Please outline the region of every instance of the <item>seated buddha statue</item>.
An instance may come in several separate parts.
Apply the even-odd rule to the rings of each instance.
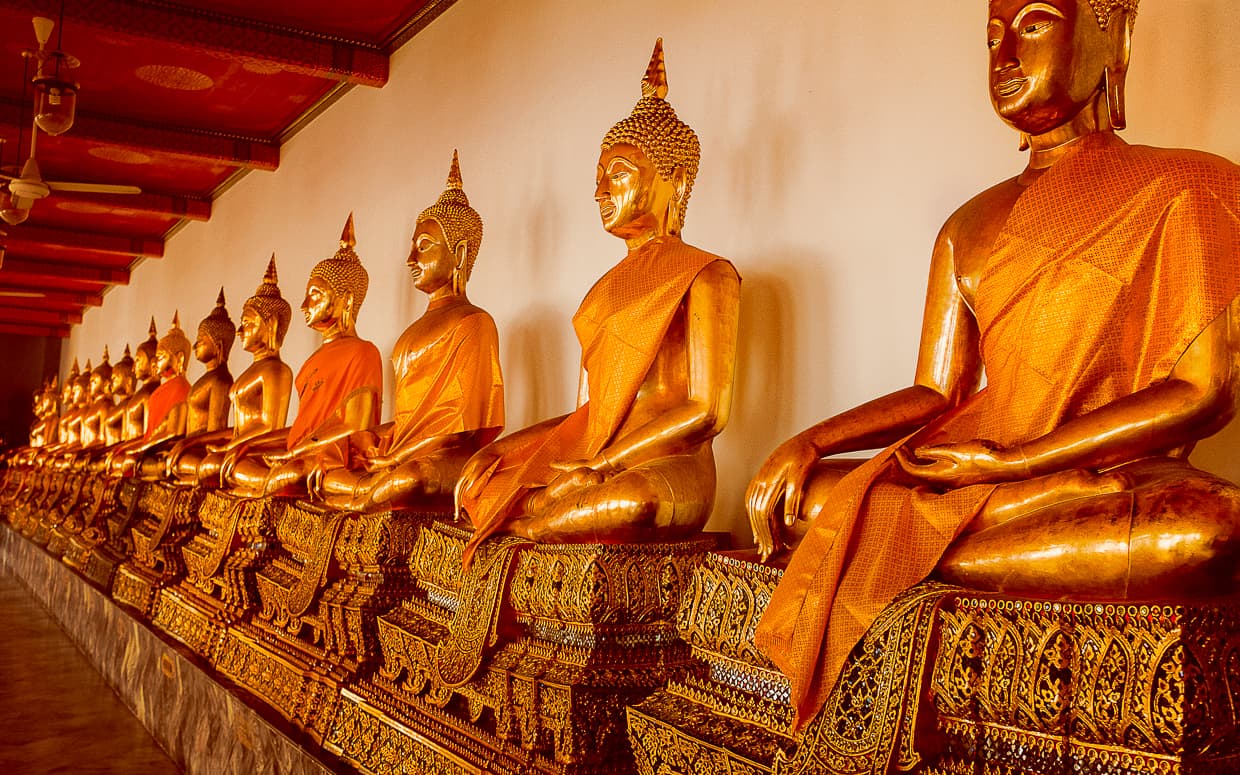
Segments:
[[[237,330],[226,309],[222,287],[212,312],[200,322],[197,338],[193,346],[194,356],[205,366],[206,372],[192,384],[185,399],[185,418],[183,435],[166,439],[155,455],[149,452],[142,462],[141,475],[148,479],[161,478],[166,475],[170,462],[179,452],[183,442],[226,427],[230,408],[229,393],[233,381],[226,362]]]
[[[34,394],[33,412],[36,418],[31,429],[29,440],[28,451],[56,443],[56,432],[59,422],[58,399],[59,391],[56,378],[45,381],[41,389]]]
[[[110,452],[110,467],[114,475],[130,475],[135,472],[144,454],[156,446],[184,435],[188,414],[186,402],[191,386],[184,376],[191,348],[190,342],[179,325],[179,313],[174,315],[171,327],[156,346],[154,372],[160,377],[160,384],[146,397],[144,409],[145,419],[145,431],[141,437],[122,444]]]
[[[169,457],[168,473],[184,482],[218,487],[220,470],[226,455],[263,435],[284,427],[286,421],[293,378],[291,368],[280,359],[280,350],[291,319],[291,308],[280,292],[274,254],[268,264],[264,278],[253,296],[244,303],[237,332],[243,348],[253,356],[253,362],[232,384],[229,390],[229,401],[234,410],[235,424],[231,429],[215,429],[185,440]]]
[[[133,369],[136,386],[129,398],[125,403],[122,428],[122,441],[136,440],[146,433],[146,409],[150,396],[160,385],[160,376],[155,367],[158,343],[156,323],[152,316],[149,326],[147,339],[138,345],[135,352]]]
[[[126,345],[122,358],[111,368],[111,392],[113,404],[104,423],[104,432],[105,444],[109,447],[126,440],[124,433],[125,410],[128,402],[133,395],[136,387],[135,363],[128,345]]]
[[[434,205],[421,212],[416,223],[408,263],[416,288],[430,298],[425,313],[401,334],[391,355],[396,379],[394,421],[349,437],[348,459],[323,468],[317,489],[329,507],[362,511],[386,505],[403,505],[441,498],[449,500],[463,464],[482,446],[494,440],[502,428],[504,408],[496,326],[488,313],[470,302],[465,293],[482,238],[482,219],[467,201],[455,152],[445,190]]]
[[[477,528],[466,551],[466,561],[482,540],[499,530],[542,542],[643,542],[683,537],[701,530],[711,513],[716,489],[712,441],[728,420],[734,377],[740,280],[730,262],[685,244],[679,237],[700,156],[698,138],[666,101],[667,83],[660,40],[644,78],[641,98],[632,112],[605,135],[597,168],[595,194],[604,230],[627,243],[627,255],[594,284],[572,320],[583,353],[578,406],[572,413],[527,427],[486,446],[468,461],[456,488],[456,503]]]
[[[89,388],[90,376],[93,368],[88,358],[84,371],[80,369],[76,357],[66,382],[62,397],[62,406],[59,431],[60,442],[46,450],[50,458],[55,458],[58,463],[64,464],[81,448],[83,423],[90,401]]]
[[[297,492],[307,476],[323,457],[342,460],[348,436],[377,424],[381,408],[383,368],[377,347],[356,334],[356,319],[368,289],[368,275],[356,253],[353,214],[349,214],[336,255],[318,262],[310,274],[301,308],[308,326],[321,335],[324,343],[305,361],[295,380],[300,405],[292,426],[268,432],[235,447],[224,461],[220,474],[238,496],[251,497]]]
[[[99,365],[90,371],[87,386],[87,407],[81,422],[81,447],[84,452],[106,447],[106,426],[107,420],[114,406],[111,392],[112,370],[106,345]]]
[[[1205,153],[1127,145],[1115,132],[1126,125],[1124,88],[1137,0],[990,0],[988,29],[990,97],[1000,118],[1018,131],[1030,154],[1025,170],[974,197],[947,219],[933,251],[915,384],[827,419],[777,447],[748,487],[746,509],[764,557],[803,534],[757,632],[757,644],[791,679],[794,703],[803,722],[822,707],[851,648],[895,595],[931,574],[974,589],[1045,598],[1177,600],[1235,592],[1240,556],[1240,488],[1192,467],[1186,459],[1195,442],[1225,426],[1235,409],[1240,239],[1240,168]],[[851,470],[824,457],[884,445],[887,450]]]

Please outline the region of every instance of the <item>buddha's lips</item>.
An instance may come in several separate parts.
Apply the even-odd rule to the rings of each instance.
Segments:
[[[600,214],[603,219],[607,219],[614,215],[616,208],[611,202],[604,202],[599,204]]]
[[[997,96],[1002,97],[1008,97],[1013,95],[1020,91],[1029,79],[1022,77],[1008,79],[993,86]]]

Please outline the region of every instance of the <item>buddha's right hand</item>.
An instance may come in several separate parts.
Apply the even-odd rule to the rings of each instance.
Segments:
[[[488,447],[478,451],[466,463],[454,489],[454,519],[459,520],[461,516],[461,506],[463,500],[477,498],[502,458]]]
[[[784,545],[781,539],[785,527],[793,527],[800,512],[804,490],[814,465],[821,459],[818,450],[802,436],[796,436],[780,445],[768,458],[750,484],[746,493],[746,507],[754,537],[762,560],[766,560]]]

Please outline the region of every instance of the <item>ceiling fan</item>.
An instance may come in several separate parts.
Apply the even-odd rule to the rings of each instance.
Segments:
[[[36,143],[40,127],[48,124],[47,114],[36,111],[31,133],[29,156],[17,176],[0,170],[0,178],[6,179],[9,196],[0,212],[0,218],[12,226],[26,221],[33,203],[55,192],[104,193],[111,194],[141,194],[141,189],[134,186],[44,180],[35,155]],[[48,51],[46,47],[55,23],[51,19],[36,16],[32,20],[39,49],[23,52],[23,57],[38,59],[38,68],[33,80],[40,91],[40,100],[51,95],[49,102],[76,98],[76,85],[59,79],[59,67],[63,63],[74,67],[77,61],[60,51]],[[67,121],[59,120],[56,135],[68,129],[72,122],[72,106]],[[56,63],[56,75],[47,75],[43,68],[50,59]],[[22,104],[24,110],[26,73],[23,77]],[[21,138],[19,133],[18,143],[19,151]]]

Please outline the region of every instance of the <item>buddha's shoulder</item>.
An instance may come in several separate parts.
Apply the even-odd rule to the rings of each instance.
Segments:
[[[996,184],[974,196],[955,210],[944,223],[939,236],[940,242],[956,244],[981,238],[993,242],[993,236],[1001,228],[1024,189],[1014,176]]]

